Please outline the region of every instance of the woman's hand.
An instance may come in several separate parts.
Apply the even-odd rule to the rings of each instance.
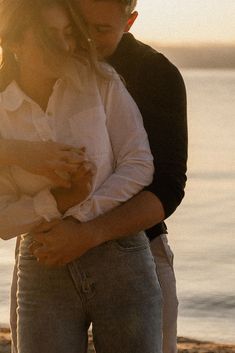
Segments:
[[[58,208],[61,213],[65,213],[68,209],[80,203],[86,199],[90,193],[92,189],[92,180],[96,169],[93,163],[87,161],[83,161],[79,166],[76,172],[72,175],[71,180],[71,185],[70,189],[59,188],[52,190],[52,194],[53,194],[57,202]]]
[[[50,141],[46,142],[25,141],[21,140],[6,140],[2,139],[0,142],[0,162],[3,165],[17,165],[31,173],[41,175],[49,178],[56,187],[69,187],[71,186],[69,175],[76,173],[79,163],[84,160],[85,149],[84,148],[77,150],[70,146]]]

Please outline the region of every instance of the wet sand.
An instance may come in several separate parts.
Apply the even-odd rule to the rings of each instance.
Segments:
[[[235,353],[235,345],[219,344],[214,343],[210,342],[204,342],[186,338],[182,337],[178,337],[178,353]],[[9,329],[5,328],[0,328],[0,353],[10,353],[10,334]],[[89,339],[89,344],[88,353],[95,353],[92,343],[92,338],[90,334]],[[123,351],[119,353],[124,353]]]

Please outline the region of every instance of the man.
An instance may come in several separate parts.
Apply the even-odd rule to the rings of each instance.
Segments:
[[[95,41],[99,55],[107,60],[117,71],[123,77],[127,87],[141,111],[155,161],[156,174],[152,185],[129,202],[129,209],[135,201],[147,208],[141,212],[142,219],[148,220],[150,214],[154,215],[152,219],[153,223],[145,224],[145,229],[157,222],[158,224],[146,231],[151,243],[151,248],[156,261],[158,275],[162,290],[165,303],[163,313],[163,353],[176,352],[177,348],[176,344],[177,300],[173,267],[173,255],[167,243],[165,223],[159,223],[160,220],[169,216],[176,208],[182,199],[184,194],[187,151],[186,101],[184,84],[178,71],[166,58],[149,47],[139,42],[130,34],[122,34],[128,32],[137,17],[138,13],[134,9],[137,1],[93,0],[81,0],[80,5],[84,18],[89,25],[92,36]],[[135,216],[136,227],[138,222]],[[130,211],[126,214],[130,217]]]
[[[44,245],[33,253],[45,264],[67,263],[80,256],[91,248],[110,240],[136,233],[143,229],[147,229],[146,233],[151,242],[151,248],[155,258],[157,271],[162,290],[164,300],[163,321],[163,353],[175,353],[177,349],[176,342],[177,300],[173,264],[173,255],[167,243],[167,230],[163,221],[173,213],[183,198],[186,179],[187,141],[186,100],[184,83],[178,71],[163,55],[158,53],[151,48],[139,42],[130,34],[123,32],[128,32],[138,15],[134,10],[137,0],[78,0],[84,18],[90,29],[91,36],[95,43],[100,57],[105,58],[120,74],[124,78],[127,88],[135,100],[142,114],[146,130],[148,134],[151,148],[155,161],[156,170],[153,183],[146,189],[121,206],[87,223],[79,223],[69,219],[62,221],[42,225],[35,233],[35,239]]]

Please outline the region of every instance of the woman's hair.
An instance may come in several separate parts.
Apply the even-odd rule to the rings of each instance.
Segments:
[[[71,18],[71,20],[75,36],[77,40],[78,52],[79,57],[89,62],[92,68],[96,68],[97,66],[96,52],[92,42],[89,38],[89,35],[85,24],[79,14],[79,9],[76,5],[76,0],[0,0],[0,43],[2,51],[1,57],[0,76],[0,91],[4,90],[9,83],[18,76],[18,68],[17,59],[11,49],[12,45],[20,41],[23,37],[26,30],[30,28],[33,28],[36,37],[40,46],[44,49],[46,53],[53,55],[59,55],[59,49],[56,45],[55,41],[52,41],[46,30],[41,17],[42,10],[49,6],[59,5],[65,8]]]

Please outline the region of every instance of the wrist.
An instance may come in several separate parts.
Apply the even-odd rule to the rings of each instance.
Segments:
[[[80,222],[73,219],[66,218],[65,221],[68,221],[69,224],[70,222],[71,230],[70,234],[71,238],[71,242],[73,250],[73,251],[77,256],[81,253],[81,249],[82,249],[82,253],[85,253],[93,248],[94,248],[99,245],[100,245],[97,241],[96,234],[88,225],[87,223],[80,223]]]
[[[101,245],[109,240],[111,240],[107,237],[104,236],[108,234],[107,233],[104,228],[103,225],[98,222],[97,223],[97,219],[93,219],[93,220],[87,222],[81,223],[81,226],[83,230],[83,235],[84,233],[88,240],[93,246],[91,247],[95,247]]]
[[[69,207],[65,199],[66,197],[65,190],[62,188],[57,188],[55,189],[50,189],[51,193],[55,199],[57,204],[57,206],[59,210],[63,215]]]
[[[87,244],[89,249],[88,250],[90,249],[98,246],[105,242],[101,236],[99,234],[99,230],[98,233],[96,228],[95,230],[95,227],[92,221],[90,221],[88,222],[81,223],[77,226],[79,226],[79,237],[82,235],[86,241]]]

